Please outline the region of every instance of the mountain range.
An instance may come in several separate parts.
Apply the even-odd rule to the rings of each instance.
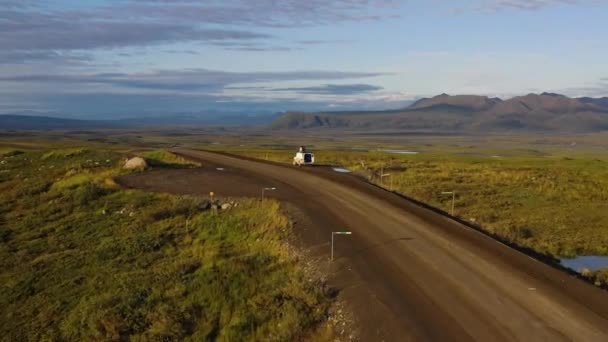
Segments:
[[[552,93],[541,93],[515,97],[507,100],[475,95],[460,95],[452,96],[443,94],[430,98],[423,98],[402,109],[379,111],[355,111],[333,112],[287,112],[282,114],[244,115],[213,113],[186,113],[174,115],[114,120],[82,120],[61,118],[30,113],[19,113],[11,115],[0,115],[0,129],[24,130],[84,129],[189,126],[247,126],[268,127],[275,130],[302,130],[328,129],[362,131],[416,131],[465,132],[511,132],[515,131],[546,132],[592,132],[608,130],[608,97],[600,98],[581,97],[574,98]]]
[[[70,119],[28,114],[22,113],[17,114],[12,114],[0,115],[0,129],[19,130],[43,130],[66,129],[78,129],[109,128],[117,127],[112,122]]]
[[[571,98],[563,95],[551,93],[541,93],[515,97],[507,100],[474,95],[460,95],[452,96],[443,94],[430,98],[423,98],[404,109],[385,111],[348,112],[325,112],[315,113],[289,112],[279,117],[270,125],[274,129],[316,129],[325,128],[363,130],[418,130],[503,132],[508,131],[588,132],[608,130],[608,98]]]
[[[273,119],[277,117],[277,114],[255,115],[246,115],[211,113],[187,113],[162,116],[155,116],[107,120],[95,120],[64,118],[58,117],[53,113],[20,112],[18,113],[0,114],[0,130],[4,129],[11,130],[50,130],[73,129],[97,129],[116,128],[181,127],[224,126],[259,126],[268,125]]]

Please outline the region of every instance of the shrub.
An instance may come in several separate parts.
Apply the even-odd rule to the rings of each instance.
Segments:
[[[3,157],[12,157],[20,155],[25,153],[25,152],[18,150],[6,150],[8,151],[0,152],[0,156]]]
[[[85,153],[89,151],[88,150],[83,148],[69,148],[67,149],[59,149],[48,152],[42,155],[41,160],[45,160],[53,158],[67,158],[80,155]]]

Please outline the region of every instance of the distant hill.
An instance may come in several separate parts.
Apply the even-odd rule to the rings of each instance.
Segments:
[[[578,100],[584,103],[596,105],[597,106],[606,109],[608,109],[608,97],[598,98],[594,98],[584,97],[582,98],[578,98]]]
[[[279,115],[250,115],[252,116],[232,114],[221,115],[217,113],[208,114],[181,114],[162,116],[132,118],[112,120],[84,120],[35,115],[28,113],[26,115],[22,114],[0,114],[0,130],[42,130],[65,129],[91,129],[114,128],[159,127],[186,126],[249,126],[260,125],[264,126],[269,124]]]
[[[463,95],[451,96],[446,94],[442,94],[432,98],[426,98],[419,100],[410,106],[409,109],[422,109],[451,107],[466,110],[479,111],[488,109],[503,101],[498,98],[489,98],[485,96],[467,95]]]
[[[97,121],[91,121],[40,116],[24,115],[0,115],[0,129],[21,130],[39,130],[62,129],[77,129],[100,128],[112,127],[115,126],[111,122]]]
[[[271,126],[274,129],[329,129],[403,130],[470,131],[536,131],[559,132],[587,132],[608,130],[608,98],[599,99],[585,98],[570,98],[563,95],[547,93],[515,97],[507,100],[471,95],[452,96],[444,94],[431,98],[421,99],[405,109],[389,111],[355,112],[293,113],[286,113],[275,120]]]

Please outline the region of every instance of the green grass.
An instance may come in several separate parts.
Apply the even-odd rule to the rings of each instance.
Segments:
[[[84,154],[88,151],[87,150],[83,148],[68,148],[64,149],[60,149],[52,150],[42,155],[41,159],[45,160],[48,159],[60,159]]]
[[[0,148],[0,157],[9,157],[17,155],[22,153],[24,152],[16,149],[8,148]]]
[[[238,207],[228,211],[201,211],[197,208],[201,199],[118,189],[111,178],[125,171],[120,168],[124,156],[118,153],[86,149],[79,151],[32,151],[0,159],[5,162],[0,166],[0,318],[0,333],[3,339],[18,341],[31,340],[221,340],[230,341],[253,340],[293,340],[309,334],[325,317],[330,301],[323,292],[323,284],[304,272],[297,257],[285,242],[291,232],[290,222],[282,213],[278,202],[240,199]]]
[[[531,156],[524,151],[525,157],[492,157],[492,155],[514,155],[517,151],[488,151],[488,157],[440,153],[432,153],[416,155],[400,155],[377,151],[359,152],[321,150],[315,154],[317,163],[345,166],[375,183],[404,194],[449,212],[451,205],[451,196],[441,195],[445,191],[456,191],[455,212],[457,216],[476,223],[505,239],[555,257],[582,255],[608,255],[608,190],[608,159],[604,156],[571,153],[567,155],[556,153]],[[259,158],[287,162],[293,157],[293,151],[277,150],[235,150],[234,152]],[[381,172],[392,175],[381,182],[379,176]]]
[[[544,152],[533,149],[489,150],[475,149],[476,153],[486,157],[432,151],[418,155],[398,155],[379,151],[357,152],[338,150],[320,150],[315,155],[317,163],[344,166],[374,183],[401,193],[449,212],[451,208],[451,196],[440,194],[445,191],[456,191],[455,214],[464,219],[475,223],[506,240],[556,258],[580,255],[608,255],[608,191],[608,158],[602,153],[555,150]],[[288,163],[294,155],[292,150],[244,149],[232,148],[233,153]],[[608,268],[582,274],[598,286],[608,286]],[[392,176],[380,181],[381,171]]]
[[[583,276],[587,278],[597,286],[603,286],[608,287],[608,269],[603,269],[595,271],[591,271],[587,269],[581,272]]]

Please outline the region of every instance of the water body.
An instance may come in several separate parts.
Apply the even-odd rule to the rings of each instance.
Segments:
[[[416,155],[420,153],[415,151],[398,150],[386,149],[382,151],[395,154],[413,155]]]
[[[560,263],[564,266],[573,270],[579,272],[583,269],[589,269],[594,271],[599,269],[608,268],[608,256],[580,256],[575,258],[565,258],[560,260]]]
[[[332,168],[335,172],[344,173],[351,173],[351,171],[347,169],[339,167],[336,167]]]

